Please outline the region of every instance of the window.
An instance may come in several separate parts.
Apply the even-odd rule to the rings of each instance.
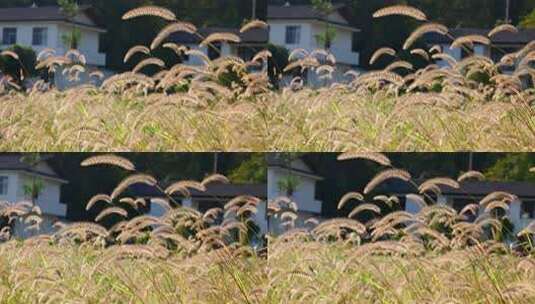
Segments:
[[[463,45],[465,46],[461,47],[461,58],[464,59],[471,56],[475,54],[475,51],[473,47],[467,45]]]
[[[5,45],[12,45],[17,43],[17,29],[15,28],[4,28],[3,31],[2,40],[2,44]]]
[[[101,53],[107,53],[108,51],[108,47],[107,38],[105,35],[101,34],[99,34],[98,52]]]
[[[202,202],[198,202],[198,206],[197,210],[203,214],[210,210],[214,208],[223,208],[224,204],[220,202],[216,201],[200,201]],[[219,213],[218,212],[217,217],[214,217],[214,222],[213,220],[212,224],[218,225],[222,223],[224,218],[223,214]]]
[[[246,61],[250,61],[258,51],[257,50],[250,47],[238,47],[238,57]]]
[[[182,51],[180,53],[180,57],[182,62],[188,62],[190,60],[190,56],[186,53],[192,49],[188,46],[186,46],[186,49],[188,50]]]
[[[48,29],[45,27],[36,27],[38,28],[33,28],[33,34],[32,41],[32,45],[37,46],[43,46],[47,44]]]
[[[208,50],[207,54],[210,60],[214,60],[220,57],[221,53],[222,47],[220,43],[215,43],[210,46],[208,46]]]
[[[8,185],[8,177],[6,176],[0,176],[0,195],[4,195],[3,196],[7,195]]]
[[[522,206],[521,215],[523,217],[525,216],[531,219],[535,217],[535,202],[533,201],[523,201],[521,205]]]
[[[361,35],[361,33],[355,31],[355,32],[352,33],[352,37],[351,46],[352,52],[361,52],[363,49],[364,44],[365,46],[365,42],[363,39],[363,35]]]
[[[301,28],[300,26],[287,26],[286,29],[286,36],[285,38],[286,44],[300,44]]]

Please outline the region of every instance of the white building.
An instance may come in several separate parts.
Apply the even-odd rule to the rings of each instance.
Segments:
[[[318,49],[325,49],[324,41],[320,38],[325,33],[327,26],[334,32],[334,38],[326,49],[336,57],[336,69],[331,80],[339,82],[345,79],[343,74],[349,70],[356,70],[360,62],[357,41],[358,34],[360,30],[351,25],[349,21],[341,13],[344,8],[344,5],[336,5],[333,12],[327,16],[323,15],[311,5],[292,5],[288,2],[282,6],[268,6],[269,42],[272,44],[284,47],[291,51],[297,49],[303,49],[310,53]],[[305,77],[306,82],[311,85],[315,85],[324,83],[324,81],[319,79],[315,72],[309,70]]]
[[[265,48],[267,43],[286,48],[291,52],[296,49],[303,49],[309,54],[316,50],[326,48],[319,37],[325,32],[328,25],[334,32],[334,37],[327,51],[333,54],[336,59],[335,71],[331,80],[320,80],[314,71],[308,70],[303,77],[307,84],[314,86],[328,83],[332,81],[344,81],[344,72],[357,69],[359,62],[359,53],[357,49],[357,34],[361,31],[350,25],[349,21],[340,13],[344,6],[335,6],[335,10],[329,16],[324,16],[310,5],[286,5],[282,6],[268,6],[267,19],[269,29],[253,29],[240,34],[239,29],[211,27],[198,29],[201,37],[186,33],[178,33],[171,36],[170,41],[186,46],[191,49],[200,50],[212,60],[222,56],[236,56],[248,61],[259,51]],[[215,44],[216,50],[212,47],[199,47],[202,38],[217,32],[226,32],[238,35],[242,41],[238,44],[225,42]],[[201,65],[203,60],[194,56],[184,57],[184,63],[194,65]],[[289,82],[293,77],[288,75],[283,82]],[[323,62],[326,58],[320,58]]]
[[[194,189],[190,189],[190,197],[184,197],[179,195],[173,196],[174,201],[184,207],[188,207],[199,211],[203,213],[213,208],[223,208],[227,202],[236,197],[243,195],[249,195],[260,199],[261,203],[257,207],[257,212],[255,216],[255,221],[259,228],[259,234],[265,234],[267,230],[267,223],[266,184],[222,184],[214,183],[206,185],[206,191],[202,192]],[[142,184],[131,185],[129,189],[131,196],[145,198],[151,202],[148,207],[147,214],[159,217],[165,214],[166,210],[165,208],[151,201],[154,199],[162,199],[164,197],[160,190],[150,186]]]
[[[434,33],[429,33],[424,36],[423,41],[429,48],[435,45],[439,45],[444,53],[451,55],[455,60],[460,61],[465,58],[474,54],[489,57],[495,62],[499,62],[502,57],[506,54],[515,52],[519,50],[529,43],[535,40],[535,30],[531,29],[520,29],[518,33],[506,32],[502,32],[495,35],[491,38],[491,46],[487,45],[474,43],[473,48],[469,48],[468,46],[452,48],[450,46],[453,41],[450,37]],[[448,33],[455,39],[470,35],[479,35],[487,37],[491,29],[471,28],[451,28]],[[440,66],[445,66],[449,64],[445,61],[441,60],[436,63]],[[511,71],[515,68],[511,66]]]
[[[66,45],[64,39],[75,27],[80,33],[80,39],[77,48],[86,58],[88,68],[93,69],[105,66],[106,62],[106,56],[100,47],[100,36],[107,31],[105,29],[97,25],[91,13],[91,7],[87,6],[80,6],[80,14],[71,19],[69,19],[58,6],[51,6],[39,7],[35,6],[28,7],[0,8],[0,49],[4,49],[15,44],[33,48],[37,54],[43,50],[49,48],[54,49],[57,56],[62,56],[70,49],[70,45]],[[56,86],[62,87],[67,86],[65,76],[64,78],[59,70],[56,74]]]
[[[36,199],[36,205],[41,208],[43,221],[39,233],[49,233],[55,230],[52,225],[57,221],[66,219],[67,205],[61,201],[60,196],[61,190],[61,186],[67,183],[67,181],[59,177],[53,169],[44,160],[33,167],[21,161],[22,154],[0,154],[0,201],[6,201],[10,203],[14,203],[31,200],[31,195],[25,192],[25,185],[31,185],[33,181],[38,181],[42,184],[42,188]],[[14,228],[16,237],[25,237],[33,235],[37,232],[26,232],[24,223],[17,221]]]
[[[234,56],[239,57],[247,61],[252,59],[257,52],[265,48],[268,38],[268,31],[261,29],[253,29],[240,34],[239,29],[218,27],[209,27],[197,29],[200,36],[182,32],[176,33],[169,38],[175,42],[185,46],[191,49],[199,50],[209,58],[213,60],[220,57],[227,56]],[[202,37],[206,37],[214,33],[231,33],[240,37],[241,42],[237,44],[225,42],[219,43],[213,43],[211,47],[206,46],[200,47],[198,43],[202,42]],[[195,56],[184,56],[184,63],[190,65],[199,65],[203,64],[202,59]]]
[[[463,208],[469,204],[477,203],[488,194],[497,191],[501,191],[515,195],[518,198],[509,204],[509,210],[504,213],[509,219],[514,226],[514,234],[525,228],[530,223],[535,220],[535,184],[528,182],[501,182],[479,181],[467,181],[462,183],[460,189],[455,189],[445,186],[440,186],[441,194],[433,198],[438,204],[450,206],[459,212]],[[393,192],[401,196],[405,206],[405,211],[416,214],[422,207],[410,197],[406,197],[406,193],[418,193],[416,189],[410,190],[408,186],[402,186],[398,185],[389,187]],[[480,214],[484,211],[480,209]]]
[[[297,214],[298,218],[295,222],[295,228],[306,227],[305,221],[311,218],[321,220],[322,208],[322,201],[316,199],[316,186],[317,182],[323,180],[322,176],[316,175],[313,171],[303,160],[299,158],[291,160],[290,163],[278,154],[271,154],[267,156],[268,162],[268,202],[280,197],[287,197],[297,204],[298,210]],[[279,218],[270,217],[269,222],[269,229],[271,233],[278,234],[284,231]],[[290,193],[281,186],[289,176],[296,181],[295,188]]]

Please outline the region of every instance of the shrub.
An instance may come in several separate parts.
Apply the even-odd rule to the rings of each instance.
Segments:
[[[11,51],[17,54],[20,60],[18,60],[10,56],[0,56],[0,69],[3,73],[12,77],[19,83],[22,83],[23,79],[37,75],[34,66],[35,68],[36,62],[36,55],[32,48],[24,47],[19,45],[15,45],[6,49],[7,51]]]

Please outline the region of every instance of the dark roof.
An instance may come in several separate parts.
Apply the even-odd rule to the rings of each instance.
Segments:
[[[92,19],[95,23],[95,24],[91,24],[78,22],[74,22],[67,17],[59,6],[28,7],[0,8],[0,22],[30,21],[58,21],[72,23],[90,27],[97,28],[93,15],[90,13],[91,7],[85,5],[80,7],[80,11],[87,12],[88,17]]]
[[[529,182],[508,182],[486,181],[466,181],[461,183],[459,189],[455,189],[448,186],[440,186],[442,194],[448,196],[473,197],[483,197],[495,191],[501,191],[516,195],[520,198],[529,199],[535,199],[535,183]],[[418,191],[414,185],[398,180],[389,180],[380,187],[378,188],[379,192],[385,192],[395,194],[402,194],[417,193]],[[419,185],[424,180],[416,181]]]
[[[227,33],[231,33],[235,34],[239,36],[242,44],[264,44],[268,42],[269,38],[269,31],[266,29],[259,29],[261,28],[252,29],[243,33],[239,33],[239,29],[232,28],[216,27],[206,27],[204,28],[199,28],[198,31],[202,37],[206,37],[211,34],[221,32]],[[179,32],[172,34],[170,39],[175,42],[186,44],[196,44],[201,42],[203,38],[196,35],[183,32]]]
[[[193,198],[202,198],[209,199],[207,198],[220,199],[230,199],[242,195],[250,195],[262,199],[267,199],[267,184],[215,184],[208,184],[206,192],[201,192],[190,188],[191,196]],[[154,187],[144,184],[136,184],[129,187],[128,192],[132,195],[138,197],[162,197],[163,195],[161,191]]]
[[[336,22],[329,20],[311,5],[270,5],[268,7],[267,19],[297,19],[314,20],[325,21],[330,23],[350,27],[354,27],[348,23],[344,23]],[[337,11],[344,9],[346,5],[340,4],[338,5],[334,5],[334,9]],[[340,15],[348,21],[343,14]]]
[[[37,174],[46,177],[54,178],[55,179],[59,179],[66,182],[60,176],[55,173],[48,172],[44,172],[37,169],[33,168],[28,164],[21,161],[21,159],[23,156],[22,154],[14,153],[10,153],[6,154],[0,154],[0,170],[18,171],[22,171],[28,173]],[[42,160],[46,162],[46,157]]]
[[[535,40],[535,29],[520,29],[518,33],[505,32],[501,32],[495,35],[491,39],[492,43],[496,45],[524,45],[530,42]],[[453,28],[455,29],[450,29],[450,33],[455,39],[463,36],[475,34],[485,36],[491,31],[491,29],[471,28]],[[432,44],[451,43],[452,39],[446,36],[435,33],[426,33],[423,39],[428,43]]]

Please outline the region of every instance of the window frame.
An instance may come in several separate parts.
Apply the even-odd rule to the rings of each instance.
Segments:
[[[214,43],[210,44],[212,45],[207,46],[207,55],[211,61],[219,58],[221,57],[222,49],[222,43],[218,42]],[[217,48],[217,52],[216,50]]]
[[[7,196],[9,189],[9,176],[5,175],[0,175],[0,196]],[[5,193],[4,191],[5,188]]]
[[[522,200],[520,210],[521,208],[521,219],[524,214],[528,214],[530,219],[534,218],[535,216],[535,201],[531,200]]]
[[[46,46],[48,43],[48,27],[33,27],[32,32],[32,46]],[[39,37],[40,39],[40,43],[36,43],[36,38]],[[41,36],[36,36],[37,33],[40,29]]]
[[[5,27],[3,28],[2,29],[2,45],[13,45],[17,43],[18,29],[17,27]],[[9,30],[13,30],[14,31],[9,34],[14,34],[13,41],[14,42],[10,42],[7,40],[9,36],[10,38],[11,36],[7,34]]]
[[[287,25],[285,28],[285,44],[292,45],[296,45],[300,44],[301,40],[301,36],[302,26],[300,25]],[[291,41],[290,37],[294,39]],[[292,34],[294,35],[292,37],[291,33]]]

